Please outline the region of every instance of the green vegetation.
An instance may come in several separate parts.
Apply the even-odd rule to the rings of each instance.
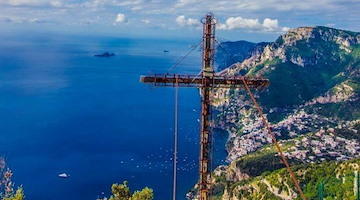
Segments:
[[[262,93],[259,101],[271,107],[282,107],[298,105],[322,94],[343,80],[335,79],[332,78],[345,69],[348,63],[347,59],[340,59],[340,55],[341,53],[331,58],[332,52],[326,53],[327,48],[322,49],[320,50],[324,56],[322,58],[315,58],[310,51],[305,51],[304,46],[309,43],[302,44],[298,44],[290,50],[289,55],[296,57],[299,55],[308,62],[310,66],[301,67],[288,61],[284,63],[276,62],[274,70],[267,70],[263,75],[269,78],[271,83],[268,92]],[[254,69],[258,69],[257,65]],[[325,56],[326,54],[331,54],[327,56]],[[305,47],[309,49],[310,47]]]
[[[264,74],[271,82],[268,91],[260,94],[259,100],[262,105],[266,105],[269,107],[287,107],[301,104],[305,100],[309,100],[316,96],[313,92],[313,84],[319,85],[319,86],[323,84],[315,77],[312,78],[309,72],[303,68],[296,65],[292,63],[279,63],[273,71],[269,71]],[[299,76],[301,74],[304,76]]]
[[[335,134],[348,139],[354,139],[360,142],[360,123],[358,123],[354,125],[354,129],[358,131],[357,132],[351,131],[345,128],[339,129],[335,129]]]
[[[324,195],[325,199],[355,199],[354,186],[355,177],[354,173],[358,168],[360,164],[360,159],[355,159],[342,163],[331,161],[333,162],[326,162],[319,165],[307,165],[302,178],[302,182],[305,184],[303,188],[305,195],[309,198],[313,198],[317,197],[317,190],[321,180],[324,184]]]
[[[276,107],[291,107],[299,105],[326,92],[337,84],[344,81],[351,75],[348,73],[360,67],[360,44],[349,47],[350,53],[341,48],[335,41],[327,41],[318,36],[314,38],[299,40],[293,45],[285,45],[281,35],[276,42],[271,45],[278,48],[284,48],[286,60],[282,61],[277,57],[271,60],[266,60],[250,68],[247,75],[252,76],[260,73],[269,79],[271,83],[268,90],[260,94],[259,101],[264,105],[271,108]],[[350,36],[358,34],[350,31],[342,31],[334,29],[329,29],[325,27],[316,27],[314,34],[320,34],[315,31],[331,31],[335,34]],[[298,58],[302,60],[304,67],[297,65],[292,62]],[[360,82],[356,79],[353,83],[357,84]],[[345,72],[345,76],[338,75]]]
[[[16,190],[15,194],[13,194],[8,197],[5,197],[1,200],[24,200],[25,198],[24,192],[22,187],[20,187]]]
[[[105,199],[114,200],[150,200],[154,199],[153,190],[147,187],[146,187],[140,191],[135,191],[132,195],[128,186],[128,182],[124,180],[123,184],[116,184],[118,183],[113,184],[111,188],[112,194],[109,198],[97,199],[100,200],[107,200]]]
[[[279,36],[275,42],[275,45],[276,43],[279,47],[280,46],[284,44],[284,40],[282,36],[280,36],[280,38]]]
[[[355,171],[359,170],[360,164],[360,159],[356,159],[344,162],[338,162],[332,161],[319,164],[302,164],[293,166],[292,169],[295,173],[300,183],[304,193],[307,199],[318,199],[318,189],[321,181],[323,183],[324,187],[323,191],[324,199],[342,199],[355,200],[356,196],[354,188],[354,181],[356,181]],[[261,176],[253,177],[249,179],[238,182],[216,182],[216,186],[221,185],[226,189],[231,196],[235,196],[238,200],[247,199],[257,199],[278,200],[283,199],[279,196],[300,200],[292,180],[286,169],[283,168],[272,172],[264,172]]]
[[[140,191],[136,191],[132,196],[131,200],[152,200],[154,198],[153,195],[153,190],[147,187],[145,188],[144,189]]]
[[[356,58],[360,58],[360,44],[357,44],[355,45],[351,48],[352,52],[351,50],[351,55]]]
[[[11,178],[13,174],[11,170],[7,167],[4,158],[0,157],[0,199],[3,200],[24,200],[25,198],[24,192],[22,187],[18,187],[15,192],[14,188],[14,184],[11,180]]]
[[[281,158],[278,156],[276,148],[272,145],[267,145],[254,152],[246,155],[242,157],[236,161],[236,167],[242,169],[240,170],[244,172],[251,176],[258,176],[267,171],[272,171],[285,167],[285,166],[282,162]],[[294,142],[288,142],[286,143],[282,143],[280,148],[284,151],[295,145]]]
[[[316,31],[331,32],[342,37],[346,37],[350,36],[355,37],[360,33],[346,30],[341,30],[333,28],[322,26],[316,26],[315,29]]]
[[[341,120],[345,120],[360,119],[360,109],[359,111],[360,106],[360,102],[358,101],[349,101],[345,102],[336,103],[320,104],[315,104],[311,106],[305,108],[306,113],[316,113],[323,116],[328,117],[336,118]]]

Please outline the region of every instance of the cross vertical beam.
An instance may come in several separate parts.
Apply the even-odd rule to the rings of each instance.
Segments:
[[[212,91],[212,86],[211,81],[214,74],[214,69],[215,39],[215,23],[214,19],[213,14],[209,13],[202,21],[203,25],[203,59],[202,76],[203,78],[200,90],[201,90],[201,117],[200,140],[200,166],[199,164],[200,171],[199,184],[198,182],[199,190],[199,200],[209,200],[211,196],[211,150],[212,134],[210,122],[211,120],[211,107],[210,109],[211,102],[210,95]]]
[[[211,111],[210,104],[211,106],[210,97],[211,90],[210,83],[211,79],[205,76],[203,79],[203,83],[201,89],[201,117],[200,140],[200,166],[199,164],[200,171],[199,184],[198,182],[199,190],[199,200],[208,200],[211,195],[211,151],[212,133],[210,124],[211,118]]]

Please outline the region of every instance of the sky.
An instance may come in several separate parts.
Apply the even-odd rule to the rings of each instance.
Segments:
[[[121,37],[162,38],[172,38],[201,37],[201,19],[207,12],[212,12],[218,20],[217,29],[217,36],[226,40],[271,41],[291,28],[302,26],[314,26],[319,25],[355,31],[360,31],[360,0],[237,0],[0,0],[0,33],[15,34],[25,34],[31,32],[46,32],[87,35],[104,35]]]

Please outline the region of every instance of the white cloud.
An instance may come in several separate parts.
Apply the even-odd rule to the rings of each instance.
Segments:
[[[200,19],[209,11],[214,12],[215,16],[223,22],[217,26],[222,30],[242,30],[256,32],[264,32],[279,33],[288,30],[287,26],[295,27],[300,26],[304,26],[325,25],[330,26],[335,23],[337,28],[348,29],[355,31],[360,31],[359,25],[355,22],[360,16],[358,11],[360,8],[359,0],[312,0],[294,1],[274,0],[251,1],[245,0],[207,0],[205,1],[197,0],[85,0],[0,0],[0,21],[5,22],[18,22],[39,23],[42,21],[37,19],[43,19],[50,22],[55,22],[61,25],[78,24],[99,15],[103,18],[92,25],[96,26],[107,26],[111,32],[111,24],[126,24],[135,28],[145,24],[152,24],[146,28],[163,25],[167,29],[177,28],[173,26],[190,27],[196,29],[201,27]],[[305,16],[309,15],[313,18],[309,21]],[[118,12],[125,15],[117,17]],[[151,19],[151,22],[145,21],[141,19]],[[134,20],[140,23],[128,23]],[[242,13],[240,18],[238,13]],[[10,19],[6,19],[3,17],[9,17]],[[226,34],[231,35],[230,31]],[[131,16],[131,19],[125,20]]]
[[[269,18],[265,18],[263,22],[263,26],[270,29],[277,29],[278,27],[278,21],[279,20],[275,19],[274,20]]]
[[[135,6],[130,9],[133,11],[139,11],[144,9],[143,6]]]
[[[282,30],[282,32],[286,32],[290,30],[290,28],[288,27],[283,27]]]
[[[62,2],[58,1],[52,1],[51,0],[50,5],[54,7],[59,7],[63,6]]]
[[[199,20],[193,18],[189,18],[187,21],[187,25],[192,26],[196,26],[200,25],[200,24]]]
[[[150,24],[150,20],[148,19],[142,19],[141,22],[145,24]]]
[[[184,15],[180,15],[182,16],[178,16],[176,19],[177,24],[179,24],[181,26],[185,26],[186,24],[186,20]]]
[[[183,7],[188,5],[191,4],[197,3],[199,0],[178,0],[178,1],[175,5],[175,7]]]
[[[115,23],[126,23],[127,22],[127,18],[126,18],[125,14],[119,13],[117,16],[116,21],[115,19]]]
[[[259,29],[261,26],[258,19],[248,19],[240,17],[231,17],[226,20],[226,28],[227,30],[242,29]]]
[[[279,27],[279,24],[278,19],[265,18],[262,24],[261,22],[260,24],[259,19],[249,19],[238,16],[239,17],[231,17],[226,20],[225,24],[219,23],[217,27],[221,30],[240,30],[240,29],[252,31],[271,32],[283,32],[289,30],[289,28],[287,27]]]
[[[177,0],[174,6],[179,9],[185,9],[179,11],[189,10],[193,15],[195,11],[196,12],[204,12],[211,11],[219,15],[234,14],[236,13],[249,11],[256,12],[277,12],[288,11],[293,13],[293,11],[313,11],[324,10],[328,12],[331,10],[335,10],[341,7],[346,7],[347,3],[356,4],[357,0],[316,0],[289,1],[279,0],[263,0],[259,1],[237,0],[208,0],[204,1],[198,0]]]
[[[7,17],[5,18],[0,18],[0,22],[13,23],[20,23],[37,24],[50,23],[54,23],[54,22],[42,19],[36,18],[31,18],[15,17]]]
[[[122,1],[110,0],[112,1],[108,1],[112,4],[118,6],[126,6],[135,5],[139,5],[144,3],[144,0],[120,0]]]
[[[60,7],[64,4],[60,1],[56,0],[1,0],[0,4],[12,6],[30,6],[36,7],[41,6],[56,7]]]
[[[177,17],[175,21],[178,22],[176,23],[182,27],[189,26],[199,27],[198,26],[200,25],[200,21],[196,19],[192,18],[187,18],[183,15],[181,15]]]
[[[77,3],[81,6],[96,8],[105,7],[127,7],[129,8],[136,7],[139,5],[143,4],[144,0],[92,0],[90,1],[85,1],[82,3]]]
[[[48,21],[41,19],[36,18],[32,18],[28,20],[27,19],[28,23],[50,23]]]
[[[227,30],[227,25],[226,24],[218,23],[217,26],[218,29],[221,30]]]

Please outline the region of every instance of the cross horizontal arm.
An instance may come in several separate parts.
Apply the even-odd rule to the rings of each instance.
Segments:
[[[148,84],[152,84],[155,86],[181,87],[202,87],[205,80],[210,80],[209,87],[226,88],[243,88],[244,86],[243,77],[249,87],[255,88],[259,89],[267,86],[270,84],[269,80],[264,78],[249,78],[241,76],[228,77],[224,76],[217,76],[215,75],[210,77],[206,76],[196,75],[154,75],[150,76],[140,76],[140,82]]]

